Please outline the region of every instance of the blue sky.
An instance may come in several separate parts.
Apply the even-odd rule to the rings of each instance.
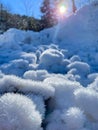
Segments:
[[[1,1],[2,1],[9,10],[13,13],[24,15],[24,14],[27,15],[33,16],[37,18],[40,18],[41,14],[40,12],[40,8],[39,8],[43,0],[0,0]],[[87,1],[90,1],[88,0],[76,0],[76,3],[78,7],[87,3]]]
[[[24,15],[22,14],[29,15],[33,15],[35,17],[40,18],[40,14],[41,16],[40,12],[40,8],[39,8],[42,2],[42,0],[1,0],[10,11],[14,13]]]

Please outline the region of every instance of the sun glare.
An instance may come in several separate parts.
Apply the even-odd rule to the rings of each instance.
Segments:
[[[63,5],[59,7],[59,11],[62,15],[63,14],[66,12],[66,7]]]

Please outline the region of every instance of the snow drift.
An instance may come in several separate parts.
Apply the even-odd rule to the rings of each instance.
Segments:
[[[31,31],[23,31],[15,29],[10,29],[0,36],[0,130],[34,130],[40,130],[44,129],[49,130],[98,130],[98,25],[98,0],[88,5],[86,5],[78,11],[62,21],[56,26],[52,28],[44,30],[38,33]]]

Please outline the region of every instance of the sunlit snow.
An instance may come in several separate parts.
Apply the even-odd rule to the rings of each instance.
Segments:
[[[58,25],[52,28],[43,30],[42,32],[24,31],[12,28],[0,35],[0,130],[64,130],[98,130],[98,0],[88,5],[87,5],[82,8],[74,14],[67,18],[63,19],[63,21],[60,21]]]

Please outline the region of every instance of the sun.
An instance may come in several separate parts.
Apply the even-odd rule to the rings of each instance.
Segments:
[[[63,5],[59,7],[59,11],[62,15],[63,14],[66,12],[66,7]]]

